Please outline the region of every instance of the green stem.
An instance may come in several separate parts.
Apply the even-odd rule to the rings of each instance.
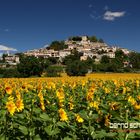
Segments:
[[[5,140],[6,140],[7,132],[8,126],[7,128],[8,122],[7,118],[8,116],[7,117],[8,112],[6,112],[5,119],[6,117],[5,124]]]
[[[33,120],[32,122],[33,107],[33,104],[31,104],[30,114],[30,118],[28,119],[30,119],[29,123],[28,134],[30,140],[32,140],[31,128]]]

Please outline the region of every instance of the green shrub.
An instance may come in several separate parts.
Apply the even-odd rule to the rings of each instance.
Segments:
[[[77,60],[67,65],[66,72],[69,76],[85,76],[88,71],[88,68],[85,62]]]
[[[63,67],[61,66],[49,66],[46,71],[47,73],[47,75],[45,76],[50,77],[60,77],[60,73],[63,71]]]

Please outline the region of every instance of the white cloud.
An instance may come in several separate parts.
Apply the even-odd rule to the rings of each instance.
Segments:
[[[119,12],[106,11],[104,14],[103,20],[104,18],[104,20],[113,21],[117,18],[122,17],[124,16],[126,12],[125,11]]]
[[[12,48],[2,45],[0,45],[0,51],[17,51],[17,49]]]

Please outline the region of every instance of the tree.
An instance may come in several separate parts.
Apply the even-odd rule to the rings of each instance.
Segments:
[[[43,69],[39,60],[40,59],[35,58],[37,57],[31,56],[26,56],[28,57],[24,57],[19,61],[21,62],[17,65],[17,69],[19,73],[20,73],[22,77],[36,76],[40,76],[43,71]]]
[[[115,57],[116,58],[112,59],[112,63],[115,63],[117,65],[118,69],[122,69],[123,67],[123,63],[126,59],[126,56],[122,50],[117,50],[115,53]]]
[[[69,40],[76,41],[81,41],[82,39],[82,37],[76,36],[72,37],[70,37]]]
[[[50,60],[51,64],[57,64],[58,58],[53,57],[49,57],[48,60],[49,62]]]
[[[132,67],[136,69],[140,69],[140,53],[132,52],[129,54],[129,60],[131,65],[132,63]]]
[[[106,55],[103,55],[100,61],[100,62],[105,64],[110,62],[110,58]]]
[[[95,72],[119,72],[118,69],[117,65],[115,63],[109,62],[111,63],[107,63],[93,64],[92,67],[92,71]]]
[[[3,78],[9,78],[16,77],[20,77],[20,73],[18,72],[16,68],[7,68],[9,69],[5,69],[3,73]]]
[[[9,56],[7,55],[9,54],[4,54],[2,55],[3,61],[4,63],[5,61],[5,57]]]
[[[92,65],[94,64],[95,60],[96,59],[92,58],[88,57],[87,60],[84,61],[88,68],[88,69],[92,70]]]
[[[61,66],[49,66],[46,71],[47,73],[47,77],[60,77],[61,72],[63,71],[63,67]]]
[[[98,40],[96,36],[90,36],[92,37],[88,37],[91,42],[98,42]]]
[[[85,76],[88,71],[87,65],[85,64],[86,63],[78,60],[75,61],[67,65],[66,72],[69,76]]]
[[[38,58],[40,63],[43,70],[44,71],[52,64],[54,64],[47,58],[40,57]]]
[[[124,52],[120,49],[121,50],[117,50],[115,53],[115,57],[118,58],[123,58],[124,56]]]
[[[106,71],[109,72],[120,72],[117,65],[115,63],[109,62],[111,63],[106,64]]]
[[[63,41],[54,41],[50,44],[50,46],[46,48],[48,49],[54,49],[56,51],[62,50],[66,48],[68,48],[68,46],[64,44],[66,43]]]
[[[78,51],[74,49],[73,51],[72,49],[72,54],[69,55],[64,58],[62,63],[65,65],[67,65],[71,63],[76,60],[80,60],[80,56],[84,55],[83,54],[78,52]]]

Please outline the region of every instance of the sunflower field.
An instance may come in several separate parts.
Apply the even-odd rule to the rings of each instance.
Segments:
[[[92,75],[87,75],[87,77],[71,77],[49,78],[14,78],[0,79],[0,140],[81,140],[104,139],[116,139],[120,140],[133,139],[138,139],[140,136],[140,81],[139,74],[94,74]]]

